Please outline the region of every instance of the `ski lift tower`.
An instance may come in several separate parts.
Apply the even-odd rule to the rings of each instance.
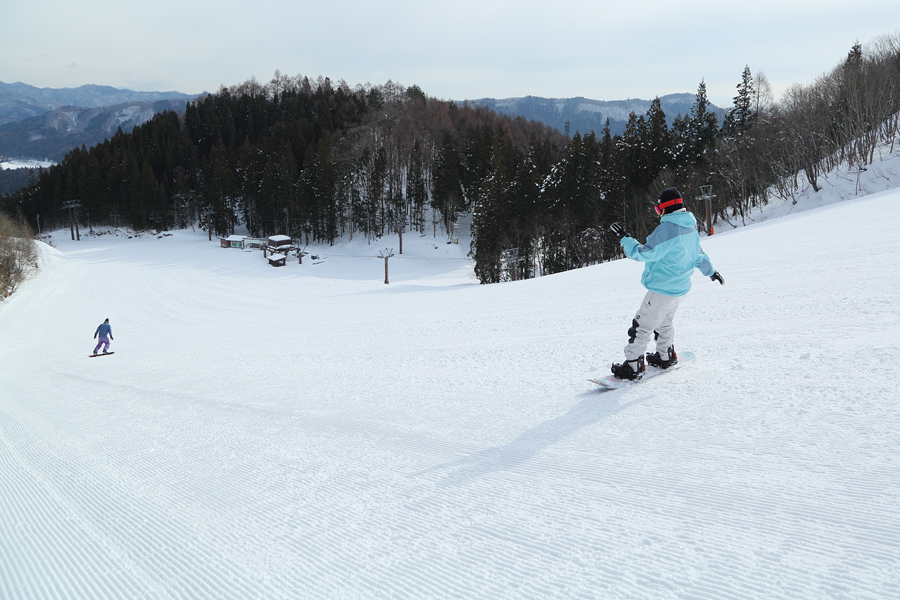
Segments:
[[[393,249],[387,248],[380,252],[379,257],[384,259],[385,269],[385,279],[384,283],[389,285],[388,272],[388,259],[393,256]]]
[[[405,215],[401,215],[392,217],[391,223],[394,230],[398,233],[399,239],[399,254],[403,255],[403,232],[408,223]]]
[[[502,254],[506,261],[510,274],[511,281],[517,281],[517,266],[521,259],[518,255],[518,248],[503,250]]]
[[[69,219],[71,239],[74,240],[80,241],[80,234],[78,224],[77,209],[82,206],[79,200],[75,200],[71,201],[63,202],[63,207],[67,209]]]
[[[712,217],[712,199],[716,197],[711,193],[712,185],[704,185],[700,187],[701,192],[700,199],[704,201],[706,209],[707,225],[708,235],[711,236],[714,234],[714,230],[711,219]]]

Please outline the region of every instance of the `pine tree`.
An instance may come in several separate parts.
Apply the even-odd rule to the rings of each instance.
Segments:
[[[863,51],[862,46],[858,40],[854,44],[849,52],[844,64],[847,67],[858,67],[862,63],[863,55]]]
[[[734,106],[729,112],[723,124],[722,130],[723,136],[738,138],[742,136],[753,127],[756,117],[753,105],[756,93],[754,87],[753,78],[749,66],[745,66],[742,76],[742,81],[737,86],[738,95],[734,97]]]
[[[510,182],[507,178],[504,165],[505,161],[500,144],[495,142],[488,175],[484,179],[473,212],[472,239],[472,252],[476,260],[475,273],[481,283],[498,283],[502,277],[502,259],[504,250],[508,250],[511,219],[508,210],[510,202]]]
[[[715,139],[719,129],[717,116],[710,110],[710,103],[707,96],[705,81],[701,80],[695,102],[692,106],[689,124],[690,141],[693,146],[692,158],[695,165],[709,158],[704,156],[715,147]]]
[[[649,139],[649,129],[643,116],[638,116],[632,112],[627,123],[617,149],[620,154],[622,170],[629,188],[637,190],[645,188],[651,177],[650,155],[648,151]]]
[[[517,266],[518,278],[521,279],[534,277],[539,257],[538,249],[541,236],[544,229],[544,216],[546,212],[543,205],[541,191],[544,178],[533,156],[533,152],[529,152],[518,168],[510,195],[515,201],[513,212],[512,234],[515,241],[514,245],[518,250],[519,262]]]
[[[460,159],[450,130],[446,129],[442,133],[439,147],[432,171],[432,206],[442,214],[445,231],[449,234],[456,219],[458,212],[463,209],[463,200]]]
[[[408,200],[412,205],[415,224],[418,231],[424,232],[424,206],[427,199],[427,193],[425,173],[424,155],[421,142],[417,136],[414,142],[409,158],[406,195]]]
[[[648,159],[648,174],[651,179],[655,178],[661,171],[667,168],[671,159],[671,138],[665,114],[662,108],[660,99],[656,97],[652,102],[647,114],[648,132],[649,137],[647,145]]]

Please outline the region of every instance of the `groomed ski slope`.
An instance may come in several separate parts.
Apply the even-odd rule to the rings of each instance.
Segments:
[[[900,191],[890,190],[713,236],[702,244],[726,279],[724,288],[695,273],[694,288],[679,310],[677,346],[700,356],[698,364],[626,389],[601,394],[587,381],[620,357],[627,328],[642,296],[639,263],[624,260],[531,281],[477,286],[465,247],[410,235],[390,264],[391,285],[385,285],[380,249],[397,246],[396,239],[315,249],[319,258],[272,269],[259,254],[223,249],[198,231],[132,239],[108,234],[71,243],[65,230],[44,249],[40,272],[0,306],[0,599],[297,599],[873,599],[900,598],[900,305],[898,299],[897,219]],[[94,329],[108,316],[113,327],[115,356],[89,359]]]

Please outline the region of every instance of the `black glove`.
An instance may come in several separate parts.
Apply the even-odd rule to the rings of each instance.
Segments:
[[[615,235],[621,238],[627,237],[631,237],[630,235],[621,224],[617,223],[613,223],[609,228]]]
[[[723,277],[722,277],[718,271],[716,271],[710,278],[713,282],[718,281],[723,286],[725,282]]]

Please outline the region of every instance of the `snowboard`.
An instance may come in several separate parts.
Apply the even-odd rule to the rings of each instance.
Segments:
[[[600,391],[612,390],[638,384],[647,380],[663,374],[672,372],[696,362],[698,357],[691,352],[686,351],[678,352],[678,362],[673,366],[667,369],[661,369],[647,364],[645,372],[642,378],[635,381],[618,379],[612,375],[600,378],[588,379],[593,383],[601,387]]]
[[[95,357],[107,355],[111,355],[115,353],[116,352],[102,352],[104,353],[92,354],[88,356],[91,357]]]

